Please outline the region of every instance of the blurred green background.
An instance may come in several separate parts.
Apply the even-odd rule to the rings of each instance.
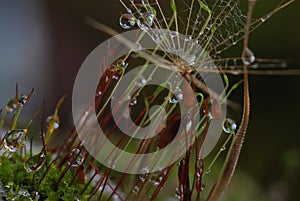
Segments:
[[[118,20],[121,13],[125,12],[117,0],[90,0],[86,1],[56,0],[46,0],[16,1],[0,1],[0,107],[4,108],[7,100],[14,95],[15,83],[19,83],[20,89],[23,93],[28,93],[32,87],[36,89],[32,102],[27,109],[28,113],[42,104],[42,100],[46,99],[50,110],[52,111],[57,100],[66,93],[70,94],[60,113],[62,117],[62,126],[72,124],[71,113],[71,96],[73,83],[78,69],[85,58],[91,51],[109,36],[94,29],[84,23],[84,17],[89,16],[121,32]],[[252,104],[251,120],[247,137],[238,168],[239,177],[235,177],[232,187],[229,191],[233,194],[241,194],[245,196],[243,200],[259,200],[257,196],[261,196],[261,200],[279,201],[288,200],[300,200],[300,128],[300,76],[251,76],[250,80]],[[250,46],[257,57],[280,58],[290,60],[289,68],[300,68],[300,1],[297,0],[292,4],[278,13],[256,30],[250,37]],[[260,16],[275,7],[281,1],[275,0],[258,1],[255,12],[255,16]],[[232,96],[232,100],[241,103],[241,89],[237,89]],[[236,56],[240,55],[241,50],[238,45],[229,54]],[[239,122],[240,111],[233,111],[231,115]],[[243,0],[240,7],[245,8],[248,1]],[[241,200],[235,197],[228,200]],[[168,4],[168,0],[162,2]]]

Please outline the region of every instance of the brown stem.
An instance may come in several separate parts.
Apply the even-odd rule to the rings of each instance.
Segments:
[[[218,201],[222,194],[229,184],[235,171],[236,167],[239,157],[241,149],[243,145],[249,121],[250,107],[249,84],[248,79],[247,66],[244,61],[244,99],[243,114],[241,123],[236,135],[233,140],[232,145],[229,151],[223,167],[222,173],[215,184],[211,190],[207,199],[207,201]],[[247,23],[245,29],[245,34],[243,50],[242,58],[245,62],[246,56],[246,51],[248,47],[249,33],[253,11],[256,1],[257,0],[248,0],[249,4],[248,13]]]

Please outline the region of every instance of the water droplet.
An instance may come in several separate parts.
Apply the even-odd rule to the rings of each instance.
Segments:
[[[121,59],[117,61],[117,67],[119,67],[126,68],[128,65],[129,64],[122,59]]]
[[[125,29],[129,29],[133,27],[136,23],[136,21],[132,15],[128,13],[126,14],[121,15],[120,19],[119,20],[120,26]]]
[[[177,86],[173,93],[174,95],[172,97],[169,101],[171,103],[177,103],[183,100],[183,95],[182,90],[178,87]]]
[[[143,77],[145,76],[141,76],[137,78],[136,84],[138,87],[142,87],[143,86],[147,83],[147,80]]]
[[[204,191],[205,187],[205,184],[203,180],[198,181],[200,180],[198,180],[196,183],[196,188],[197,192],[201,192]]]
[[[52,115],[50,116],[46,119],[47,127],[50,132],[52,132],[57,129],[59,128],[60,123],[59,119],[56,115]]]
[[[139,192],[140,190],[140,188],[138,186],[135,186],[132,191],[136,196]]]
[[[151,11],[146,11],[146,12],[141,14],[140,18],[139,18],[137,23],[140,29],[144,30],[148,30],[147,29],[153,26],[153,24],[155,17],[154,13]]]
[[[148,167],[143,168],[140,172],[139,177],[142,182],[144,182],[147,178],[148,177],[150,172]]]
[[[8,132],[4,140],[4,145],[9,151],[14,152],[15,152],[21,149],[24,143],[25,139],[25,138],[27,131],[26,129],[14,129],[16,130],[12,130],[8,131]]]
[[[246,48],[245,52],[242,59],[244,64],[246,65],[250,65],[251,64],[255,61],[255,57],[253,52],[248,48]]]
[[[160,184],[163,178],[161,174],[163,172],[159,171],[155,171],[157,172],[152,173],[149,179],[150,182],[154,184],[152,185],[154,185],[156,186]]]
[[[206,174],[210,174],[211,173],[211,169],[207,169],[205,173]]]
[[[141,44],[139,43],[135,43],[133,50],[135,52],[141,51],[143,49]]]
[[[137,104],[138,102],[136,98],[135,97],[130,101],[129,105],[131,105],[132,106]]]
[[[8,112],[12,112],[16,110],[17,106],[17,102],[16,99],[10,99],[7,103],[6,107],[6,111]]]
[[[39,191],[33,191],[32,194],[32,196],[31,196],[33,200],[39,200],[40,196],[38,192]]]
[[[96,94],[97,97],[102,95],[102,91],[100,89]]]
[[[226,149],[226,147],[223,147],[219,150],[221,151],[225,151]]]
[[[195,172],[196,170],[196,175],[197,177],[201,177],[201,176],[203,169],[203,164],[201,159],[197,159],[196,162],[195,167],[196,165]]]
[[[74,148],[71,152],[66,155],[67,161],[68,159],[68,164],[75,168],[79,167],[84,161],[85,157],[78,148]]]
[[[20,106],[24,106],[26,104],[28,97],[25,95],[20,95],[18,99],[18,102]]]
[[[260,18],[261,22],[264,22],[270,18],[270,15],[268,14]]]
[[[175,197],[179,199],[180,201],[181,199],[181,193],[179,188],[177,186],[175,192]]]
[[[116,166],[115,162],[111,160],[109,162],[109,167],[112,169],[114,169]]]
[[[223,131],[230,134],[231,133],[232,133],[236,130],[237,126],[235,122],[231,119],[230,118],[226,118],[224,121],[223,126]]]
[[[25,170],[29,171],[27,172],[32,172],[34,173],[38,171],[43,165],[45,161],[45,155],[44,153],[40,153],[38,154],[33,156],[29,158],[24,162],[24,166]]]
[[[192,36],[191,35],[187,35],[187,37],[186,35],[184,40],[188,42],[192,40]]]
[[[170,31],[169,34],[171,38],[177,37],[179,34],[178,32],[174,31]]]

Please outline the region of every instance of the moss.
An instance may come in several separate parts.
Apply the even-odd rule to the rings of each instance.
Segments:
[[[30,198],[34,198],[34,192],[38,192],[38,196],[35,200],[63,201],[76,200],[85,200],[89,197],[88,193],[90,193],[92,189],[93,185],[91,183],[85,193],[81,194],[81,192],[86,185],[86,183],[80,185],[77,178],[71,186],[70,184],[73,178],[76,173],[76,169],[73,168],[67,171],[65,176],[63,178],[58,187],[57,188],[57,183],[66,165],[61,168],[57,168],[57,166],[53,165],[49,168],[45,178],[44,178],[38,187],[38,184],[46,170],[47,166],[45,164],[34,176],[32,172],[27,172],[24,168],[23,161],[19,156],[12,158],[1,157],[0,174],[0,179],[2,182],[7,194],[7,198],[10,200],[33,200]]]

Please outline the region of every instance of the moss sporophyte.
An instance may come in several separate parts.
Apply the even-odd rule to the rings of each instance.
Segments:
[[[84,108],[71,131],[64,134],[67,140],[60,146],[51,145],[61,125],[59,114],[66,96],[59,100],[52,114],[46,114],[46,101],[32,116],[27,122],[19,122],[23,109],[30,101],[33,91],[26,95],[20,95],[17,86],[15,97],[8,101],[5,109],[1,110],[0,127],[0,200],[44,200],[51,201],[66,200],[180,200],[184,201],[199,200],[215,201],[219,199],[229,184],[234,173],[247,130],[250,110],[250,101],[248,76],[252,74],[265,74],[258,66],[282,66],[283,61],[277,60],[256,58],[254,51],[249,48],[249,34],[273,15],[294,1],[284,2],[268,13],[257,19],[253,19],[255,0],[249,0],[247,14],[243,14],[239,7],[238,1],[226,0],[195,0],[162,2],[157,0],[133,0],[127,1],[119,0],[125,11],[120,16],[119,22],[122,29],[128,30],[135,28],[139,31],[134,40],[127,40],[122,36],[117,37],[118,44],[111,44],[107,50],[107,59],[103,59],[99,67],[102,73],[94,92],[91,107]],[[97,124],[104,132],[107,142],[114,144],[116,150],[120,149],[135,155],[149,154],[166,149],[175,141],[179,141],[174,153],[158,156],[156,163],[174,158],[185,149],[183,154],[174,162],[153,171],[154,164],[136,160],[124,161],[124,172],[118,171],[123,153],[106,149],[104,145],[97,143],[97,135],[86,141],[82,139],[94,132],[93,124]],[[236,108],[238,104],[227,99],[239,85],[243,85],[243,113],[240,125],[224,113],[227,107]],[[221,121],[223,133],[217,148],[207,159],[203,155],[209,134],[210,126],[216,121]],[[137,66],[143,66],[130,81],[117,100],[115,94],[128,73]],[[202,74],[208,75],[211,80],[216,74],[222,79],[223,91],[212,90]],[[239,57],[223,58],[223,53],[240,41],[244,43]],[[88,17],[87,23],[93,27],[114,36],[119,34],[112,29]],[[171,72],[172,76],[164,76],[164,82],[159,85],[151,84],[160,69]],[[299,74],[298,70],[272,68],[267,74]],[[143,49],[143,36],[148,36],[156,46],[152,49]],[[228,74],[241,75],[241,80],[235,83],[230,82]],[[130,49],[112,62],[107,62],[125,47]],[[99,161],[94,153],[105,153],[107,157]],[[90,116],[96,112],[96,122],[90,122]],[[153,128],[141,133],[148,138],[142,138],[140,130],[148,127]],[[227,151],[226,159],[222,162],[219,156],[223,155]],[[129,171],[134,168],[140,170],[135,174]],[[32,125],[39,125],[39,131],[34,130]],[[194,123],[195,115],[199,113],[199,119]],[[187,115],[181,116],[183,110],[187,110]],[[125,101],[127,110],[121,107]],[[217,161],[221,161],[222,167],[218,167]],[[120,121],[124,123],[123,128],[119,127]],[[161,109],[153,110],[158,104]],[[90,143],[92,151],[85,144]],[[38,134],[38,140],[32,139]]]

